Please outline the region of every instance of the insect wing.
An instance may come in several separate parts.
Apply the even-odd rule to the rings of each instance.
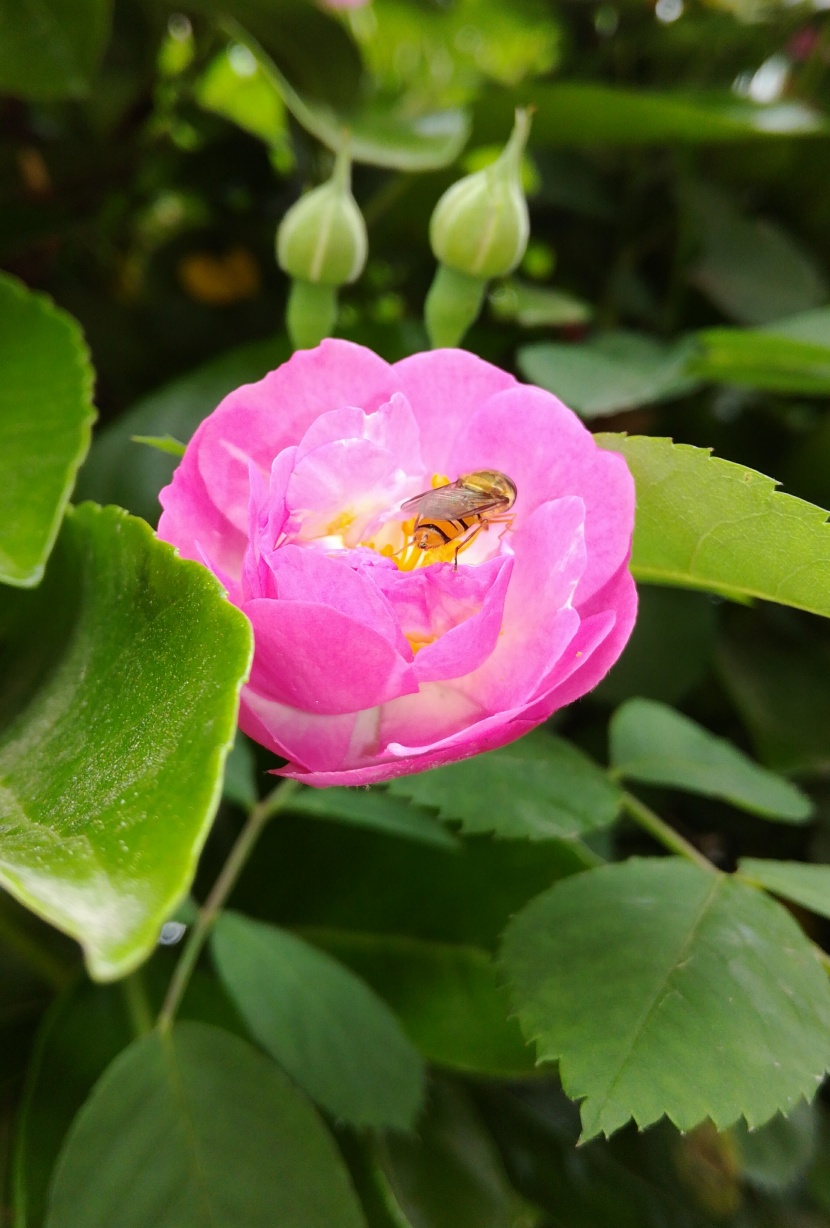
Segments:
[[[506,501],[501,498],[495,498],[482,492],[469,489],[456,483],[452,483],[429,490],[404,502],[401,511],[416,511],[421,518],[457,519],[466,515],[479,514],[502,507]]]

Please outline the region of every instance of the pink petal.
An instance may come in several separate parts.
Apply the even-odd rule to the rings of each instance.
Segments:
[[[303,539],[308,540],[335,534],[346,535],[354,524],[355,546],[368,525],[384,513],[392,514],[401,500],[423,482],[418,427],[408,403],[401,394],[396,394],[371,415],[354,408],[341,409],[322,416],[311,426],[298,447],[296,463],[288,485],[287,502],[295,527]]]
[[[412,408],[420,429],[421,447],[429,478],[434,473],[447,475],[454,479],[467,470],[450,473],[449,458],[456,436],[465,432],[482,405],[492,396],[516,385],[514,377],[465,350],[441,349],[415,354],[400,361],[392,367],[394,387],[404,393]],[[494,463],[488,467],[500,467]]]
[[[415,671],[421,683],[457,678],[474,670],[492,653],[501,630],[505,599],[513,568],[512,555],[501,555],[474,568],[461,565],[456,572],[451,564],[434,565],[414,571],[374,573],[376,581],[388,597],[400,625],[410,641],[423,642],[415,657]]]
[[[354,404],[370,411],[385,400],[392,390],[390,366],[368,349],[342,340],[327,340],[314,350],[296,352],[289,360],[258,382],[241,387],[228,395],[200,428],[187,450],[195,449],[199,471],[211,500],[230,522],[244,532],[247,528],[248,498],[248,466],[252,462],[267,475],[274,457],[284,448],[297,443],[309,426],[322,414]]]
[[[487,400],[455,442],[447,464],[450,477],[482,468],[497,468],[508,474],[517,485],[518,495],[515,506],[517,528],[542,503],[573,494],[584,499],[587,564],[575,601],[577,607],[605,584],[629,555],[634,512],[634,482],[621,455],[600,449],[578,418],[551,394],[532,386],[518,385]]]
[[[256,649],[250,682],[253,689],[269,698],[311,713],[339,715],[364,709],[417,690],[417,680],[412,666],[383,634],[327,605],[306,601],[278,601],[257,598],[241,606],[254,628]]]
[[[571,606],[574,592],[586,566],[584,535],[584,505],[578,497],[568,497],[543,504],[532,512],[510,538],[516,557],[504,608],[501,633],[490,657],[476,670],[459,681],[458,686],[490,712],[509,710],[529,700],[541,678],[559,658],[579,627],[580,616]]]
[[[338,767],[351,759],[350,750],[354,741],[361,743],[358,734],[362,723],[374,720],[371,713],[350,713],[338,716],[313,714],[282,704],[258,694],[249,685],[242,692],[239,720],[240,727],[244,733],[277,755],[306,764],[309,770],[325,770],[333,766]]]

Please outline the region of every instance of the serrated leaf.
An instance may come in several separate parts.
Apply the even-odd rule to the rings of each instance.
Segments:
[[[247,674],[252,648],[248,621],[226,601],[218,582],[201,566],[178,558],[172,548],[156,540],[147,525],[117,509],[85,504],[69,513],[43,582],[36,591],[6,589],[0,612],[0,816],[0,883],[21,902],[82,943],[91,975],[103,981],[124,975],[153,951],[159,930],[189,886],[219,799],[224,761],[234,736],[239,688]]]
[[[387,1005],[363,982],[334,958],[287,932],[232,912],[223,912],[212,934],[212,950],[219,975],[255,1039],[291,1076],[293,1080],[333,1115],[358,1126],[411,1128],[423,1095],[423,1063]]]
[[[738,864],[740,872],[755,883],[775,895],[797,904],[819,915],[830,918],[830,866],[791,861],[780,861],[769,859],[741,858]]]
[[[688,372],[688,364],[696,343],[688,337],[667,345],[645,335],[618,329],[582,343],[543,342],[523,347],[518,354],[519,367],[528,380],[552,392],[583,417],[589,420],[688,394],[698,388],[699,380]]]
[[[95,434],[89,456],[78,477],[78,497],[105,503],[114,502],[155,525],[161,512],[157,494],[171,479],[177,463],[174,458],[154,449],[137,447],[133,436],[170,437],[187,442],[203,419],[215,409],[224,396],[242,384],[258,380],[289,357],[290,349],[284,336],[251,343],[232,349],[147,395],[114,422]]]
[[[776,490],[775,480],[745,467],[710,455],[710,451],[654,437],[601,434],[594,437],[600,446],[622,453],[636,481],[637,505],[631,572],[642,581],[708,590],[739,601],[759,597],[830,617],[830,529],[827,511]]]
[[[535,732],[503,748],[470,759],[393,781],[388,790],[439,812],[441,818],[460,823],[464,833],[492,832],[498,837],[537,840],[568,839],[610,824],[617,818],[621,791],[589,757],[567,741],[544,732]]]
[[[88,90],[91,78],[106,45],[111,19],[111,0],[0,0],[0,93],[17,95],[29,99],[50,99],[82,95]]]
[[[369,790],[357,788],[332,787],[324,790],[304,789],[292,797],[289,810],[309,817],[340,822],[448,849],[458,848],[458,840],[435,820],[430,813],[387,790]]]
[[[253,54],[265,78],[269,81],[297,122],[331,151],[337,152],[347,139],[352,161],[409,172],[422,172],[441,168],[454,162],[469,137],[470,123],[467,113],[459,107],[415,116],[407,113],[406,104],[396,109],[388,103],[375,106],[365,105],[357,111],[338,113],[329,105],[306,96],[296,89],[253,37],[234,23],[227,23],[227,28],[236,40]]]
[[[539,1061],[558,1061],[563,1088],[580,1102],[584,1138],[613,1133],[632,1118],[641,1129],[665,1115],[684,1131],[709,1118],[722,1130],[743,1115],[751,1128],[793,1107],[801,1097],[811,1100],[830,1062],[830,986],[813,948],[789,913],[766,895],[735,879],[673,858],[637,859],[602,867],[560,882],[524,908],[507,928],[501,956],[523,1032],[536,1042]]]
[[[395,935],[376,935],[326,930],[308,930],[305,936],[334,955],[360,976],[391,1006],[413,1043],[428,1061],[469,1074],[514,1078],[535,1073],[533,1052],[524,1042],[514,1018],[509,1018],[509,1002],[489,952],[473,946],[416,940]]]
[[[695,722],[667,705],[647,699],[633,698],[617,709],[610,723],[610,759],[615,772],[621,777],[649,784],[666,786],[721,799],[761,817],[791,822],[804,822],[810,818],[813,809],[811,799],[794,784],[758,765],[726,740],[717,737]]]
[[[0,368],[4,372],[0,392],[0,582],[27,587],[38,583],[60,527],[80,463],[87,452],[95,413],[91,401],[94,374],[79,325],[43,295],[33,294],[15,279],[0,273]],[[3,46],[3,10],[0,6],[0,50]]]
[[[204,1023],[182,1023],[167,1033],[153,1032],[131,1044],[106,1071],[73,1124],[61,1154],[52,1186],[47,1228],[215,1228],[363,1228],[364,1221],[345,1168],[333,1142],[313,1109],[270,1060],[236,1037]]]

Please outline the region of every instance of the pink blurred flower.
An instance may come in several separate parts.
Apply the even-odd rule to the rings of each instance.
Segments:
[[[459,349],[419,353],[392,366],[357,344],[328,339],[315,350],[301,351],[263,380],[233,391],[197,430],[170,485],[163,490],[159,536],[212,569],[253,624],[256,648],[251,678],[243,692],[240,725],[249,736],[290,761],[283,773],[313,785],[366,784],[456,760],[512,741],[596,685],[621,653],[636,618],[636,592],[628,568],[634,510],[634,483],[621,456],[600,450],[582,423],[556,398]],[[507,473],[518,488],[513,525],[481,531],[453,568],[451,548],[443,561],[402,549],[407,541],[400,503],[432,485],[483,468]]]

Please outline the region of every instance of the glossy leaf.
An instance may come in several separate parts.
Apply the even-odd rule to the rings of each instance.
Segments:
[[[814,110],[799,102],[760,105],[718,93],[689,93],[621,88],[594,82],[565,81],[533,85],[535,146],[682,144],[700,144],[815,135],[825,130],[826,120]],[[511,105],[526,101],[526,89],[500,100],[499,111],[488,107],[486,97],[476,118],[475,137],[482,140],[495,140]]]
[[[816,307],[827,299],[827,284],[817,263],[781,228],[765,220],[743,216],[726,194],[708,184],[699,183],[686,186],[681,201],[687,213],[689,226],[700,244],[700,251],[689,278],[724,314],[742,323],[763,324]]]
[[[437,810],[443,819],[458,822],[465,833],[493,832],[497,837],[541,840],[571,838],[614,822],[619,806],[619,790],[598,766],[571,743],[544,732],[534,732],[508,746],[457,763],[393,781],[388,788],[391,793],[406,796],[419,805]]]
[[[161,513],[157,494],[171,479],[178,462],[175,457],[133,442],[135,436],[168,437],[187,443],[201,421],[215,409],[224,396],[242,384],[258,380],[290,356],[287,340],[282,337],[249,343],[231,350],[153,392],[95,435],[89,457],[78,476],[78,496],[104,503],[114,502],[154,524]]]
[[[462,1072],[495,1077],[517,1077],[535,1073],[534,1052],[523,1042],[516,1020],[509,1017],[509,1001],[489,952],[473,946],[416,940],[395,935],[376,935],[326,930],[308,930],[305,936],[334,955],[361,977],[390,1005],[412,1041],[428,1061]]]
[[[822,916],[830,918],[830,866],[791,861],[778,861],[770,859],[742,858],[737,865],[741,873],[773,894],[803,907]]]
[[[585,419],[593,419],[684,395],[695,390],[699,381],[686,369],[695,344],[689,338],[673,344],[664,344],[644,335],[621,330],[604,334],[581,344],[544,342],[523,347],[518,354],[519,368],[528,380],[552,392]]]
[[[0,0],[0,92],[37,100],[79,96],[87,91],[108,37],[111,15],[111,0]]]
[[[335,959],[287,932],[232,912],[224,912],[215,928],[211,944],[218,973],[257,1042],[290,1074],[293,1080],[333,1115],[358,1126],[411,1128],[421,1102],[423,1087],[423,1064],[390,1009],[368,986]]]
[[[94,375],[78,323],[42,295],[32,293],[14,279],[0,273],[0,369],[4,372],[0,389],[0,582],[27,587],[38,583],[60,527],[79,466],[88,449],[94,411],[91,400]],[[0,61],[4,53],[3,24],[7,7],[0,5]]]
[[[152,951],[162,924],[189,887],[220,796],[223,764],[234,735],[239,687],[247,673],[252,649],[249,623],[225,599],[218,584],[201,565],[181,560],[142,523],[117,509],[86,504],[70,512],[41,587],[31,592],[7,589],[0,613],[3,636],[0,702],[0,773],[3,825],[0,841],[0,883],[23,903],[82,943],[91,975],[104,980],[124,975]]]
[[[361,1228],[364,1221],[343,1164],[332,1141],[313,1109],[270,1061],[240,1039],[206,1024],[182,1023],[168,1033],[153,1032],[131,1044],[107,1070],[73,1124],[61,1154],[52,1187],[47,1228],[191,1228],[315,1228]]]
[[[637,509],[631,569],[638,580],[708,590],[739,601],[755,597],[830,616],[830,528],[826,511],[776,490],[776,481],[745,467],[710,455],[710,451],[660,438],[603,434],[596,436],[599,445],[623,454],[636,481]]]
[[[643,783],[670,787],[721,799],[761,817],[791,822],[805,822],[812,814],[811,799],[792,783],[760,766],[726,740],[717,737],[692,720],[668,706],[652,700],[636,698],[628,701],[617,710],[610,723],[610,759],[616,775]]]
[[[304,789],[291,799],[290,808],[293,812],[311,817],[336,821],[448,849],[456,848],[459,842],[426,811],[387,790],[368,790],[356,788],[332,787],[324,790]]]
[[[501,957],[525,1036],[535,1041],[540,1061],[558,1061],[563,1088],[581,1104],[583,1138],[612,1133],[632,1118],[641,1129],[665,1115],[684,1131],[708,1117],[721,1130],[743,1116],[751,1128],[813,1096],[830,1062],[830,986],[813,948],[789,913],[760,891],[734,879],[673,858],[629,861],[601,867],[557,884],[526,907],[508,926]]]
[[[379,1143],[375,1151],[378,1188],[394,1223],[402,1228],[532,1228],[537,1219],[510,1186],[495,1144],[462,1089],[438,1082],[431,1088],[429,1110],[415,1137],[391,1137]]]
[[[457,158],[469,135],[469,122],[466,112],[457,108],[414,116],[407,114],[406,103],[396,110],[388,104],[374,107],[365,105],[357,111],[338,113],[329,105],[306,96],[296,89],[251,35],[237,26],[228,26],[235,38],[253,54],[262,72],[298,123],[331,151],[337,152],[347,138],[352,161],[410,172],[422,172],[447,166]]]

